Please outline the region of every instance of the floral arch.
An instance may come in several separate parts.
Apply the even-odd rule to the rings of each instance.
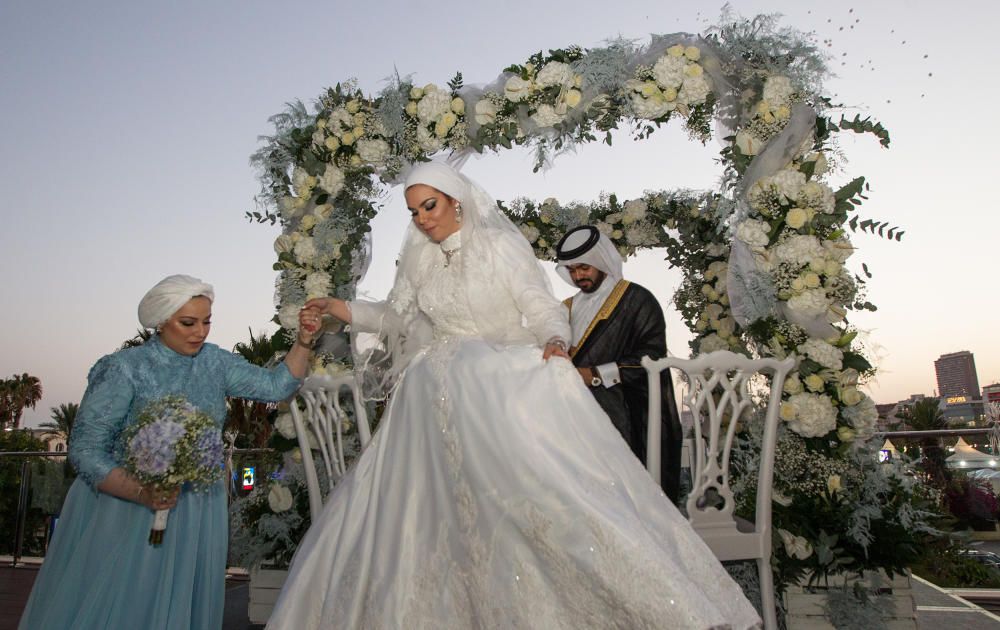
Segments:
[[[834,117],[835,107],[821,88],[827,73],[823,57],[809,37],[778,26],[775,18],[763,16],[718,26],[702,37],[683,33],[654,37],[642,47],[621,39],[601,48],[570,47],[537,54],[506,69],[485,87],[465,86],[461,72],[446,84],[419,84],[399,77],[375,96],[365,94],[350,80],[322,93],[311,112],[299,102],[271,119],[276,131],[251,159],[261,174],[262,190],[250,219],[282,225],[276,244],[280,325],[292,329],[304,300],[334,292],[349,298],[367,263],[367,237],[385,187],[395,182],[405,165],[444,152],[496,152],[520,145],[535,149],[536,170],[573,145],[612,140],[611,131],[627,125],[640,141],[671,121],[684,126],[693,140],[722,139],[723,178],[717,191],[651,190],[637,199],[621,200],[611,193],[590,204],[561,205],[555,200],[500,203],[543,259],[554,259],[553,245],[566,230],[582,223],[595,223],[627,256],[642,248],[662,248],[685,278],[674,302],[694,334],[694,353],[724,348],[757,355],[802,357],[797,373],[787,380],[782,416],[788,429],[777,473],[775,516],[779,579],[865,568],[903,569],[916,553],[913,543],[923,530],[920,491],[907,481],[863,464],[864,442],[873,433],[877,415],[874,402],[857,387],[875,373],[859,346],[848,316],[851,311],[876,308],[864,298],[864,278],[847,269],[852,233],[866,231],[898,241],[903,232],[857,214],[867,188],[861,176],[834,190],[826,183],[839,132],[869,133],[885,148],[890,144],[887,130],[869,119]]]

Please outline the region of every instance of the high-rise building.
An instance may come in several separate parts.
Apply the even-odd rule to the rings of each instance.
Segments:
[[[952,399],[964,398],[963,402],[980,399],[980,389],[973,354],[967,351],[961,351],[942,355],[935,362],[935,367],[938,389],[938,395],[945,400]]]
[[[982,389],[982,397],[984,403],[991,402],[996,402],[1000,403],[1000,383],[996,383],[991,385],[985,386]]]

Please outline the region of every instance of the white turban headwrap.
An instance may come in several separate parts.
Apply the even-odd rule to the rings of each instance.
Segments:
[[[212,286],[196,278],[185,275],[170,275],[159,282],[147,292],[138,305],[138,318],[143,327],[153,329],[166,321],[192,298],[202,296],[214,302],[214,291]]]
[[[610,239],[592,226],[584,225],[569,231],[557,245],[557,272],[570,286],[575,286],[567,267],[571,265],[585,264],[598,269],[608,275],[611,287],[623,278],[623,261],[621,256]]]
[[[417,184],[422,184],[430,186],[463,203],[468,203],[470,194],[470,184],[466,178],[450,166],[439,162],[423,162],[414,166],[407,176],[405,182],[404,189]]]

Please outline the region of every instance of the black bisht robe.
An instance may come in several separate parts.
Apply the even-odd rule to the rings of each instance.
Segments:
[[[634,453],[645,466],[646,456],[648,401],[648,375],[640,363],[643,356],[659,359],[666,356],[666,335],[663,311],[652,293],[640,285],[628,283],[621,298],[606,319],[601,319],[602,309],[597,322],[575,350],[572,362],[578,367],[589,367],[609,363],[617,363],[622,382],[609,388],[602,385],[590,389]],[[669,370],[661,372],[662,413],[661,454],[661,479],[664,492],[675,504],[679,501],[680,483],[680,459],[682,443],[682,431]]]

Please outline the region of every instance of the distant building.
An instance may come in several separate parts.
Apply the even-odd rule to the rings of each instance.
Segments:
[[[984,403],[995,402],[1000,403],[1000,383],[997,383],[986,386],[982,388],[982,400]]]
[[[48,430],[44,429],[30,429],[32,436],[44,442],[48,451],[61,453],[67,451],[67,443],[66,438],[61,435],[55,434]]]
[[[961,351],[942,355],[934,362],[939,396],[947,403],[949,398],[964,398],[964,401],[954,400],[955,403],[980,399],[980,389],[973,354],[967,351]]]

